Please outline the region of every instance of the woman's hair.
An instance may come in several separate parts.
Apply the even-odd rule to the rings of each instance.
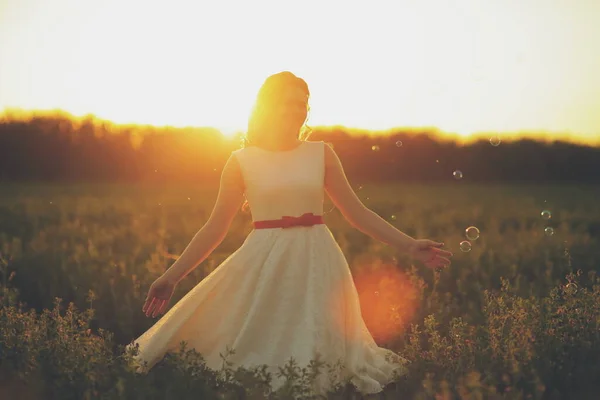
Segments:
[[[306,82],[289,71],[284,71],[272,75],[267,78],[259,89],[255,102],[248,121],[247,131],[244,140],[244,146],[259,145],[264,144],[274,132],[269,127],[269,123],[271,122],[273,107],[278,104],[283,94],[291,89],[299,89],[306,93],[307,109],[307,113],[309,111],[308,100],[310,93]],[[305,140],[310,136],[311,130],[305,123],[300,129],[298,139]]]

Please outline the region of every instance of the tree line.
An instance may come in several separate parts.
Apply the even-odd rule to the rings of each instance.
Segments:
[[[241,147],[241,136],[229,137],[212,128],[180,128],[131,125],[117,125],[90,117],[79,119],[63,114],[27,117],[5,117],[0,120],[0,179],[4,182],[194,182],[215,183],[219,178],[222,167],[232,151]],[[600,183],[600,148],[578,145],[563,141],[547,143],[530,139],[503,141],[499,144],[483,140],[464,145],[437,137],[433,131],[417,133],[400,130],[391,131],[385,136],[352,133],[344,128],[335,129],[315,128],[309,140],[322,140],[332,145],[344,165],[347,175],[362,182],[438,182],[451,181],[462,175],[462,182],[535,182],[542,183],[563,182]]]

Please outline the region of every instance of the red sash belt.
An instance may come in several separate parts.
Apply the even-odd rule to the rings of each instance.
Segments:
[[[324,223],[322,215],[315,215],[312,213],[306,213],[298,217],[288,216],[284,216],[280,219],[276,220],[271,220],[255,221],[253,224],[255,229],[282,228],[287,228],[295,226],[311,226]]]

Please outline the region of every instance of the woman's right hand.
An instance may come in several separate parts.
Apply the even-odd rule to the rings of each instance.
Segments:
[[[148,317],[152,316],[153,318],[160,314],[164,314],[176,287],[176,283],[171,282],[163,275],[154,281],[150,287],[142,310],[146,315]]]

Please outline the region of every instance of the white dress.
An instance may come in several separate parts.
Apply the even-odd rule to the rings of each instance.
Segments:
[[[406,373],[406,360],[390,350],[378,347],[363,321],[358,295],[348,263],[328,227],[321,225],[258,229],[250,232],[243,244],[134,342],[139,344],[138,362],[147,361],[150,368],[168,352],[177,350],[181,341],[202,354],[208,367],[217,370],[223,365],[219,353],[225,354],[227,347],[235,349],[235,354],[229,358],[234,368],[267,365],[273,377],[272,388],[276,391],[284,382],[283,378],[277,378],[278,367],[286,364],[292,356],[300,367],[304,367],[319,354],[320,360],[333,365],[340,361],[344,368],[343,379],[348,380],[362,393],[378,393],[387,384]],[[283,216],[299,216],[308,212],[323,215],[324,182],[324,142],[304,142],[293,150],[274,152],[254,147],[240,149],[233,152],[241,167],[253,221],[279,219]],[[316,393],[322,393],[332,384],[326,371],[313,383]]]

